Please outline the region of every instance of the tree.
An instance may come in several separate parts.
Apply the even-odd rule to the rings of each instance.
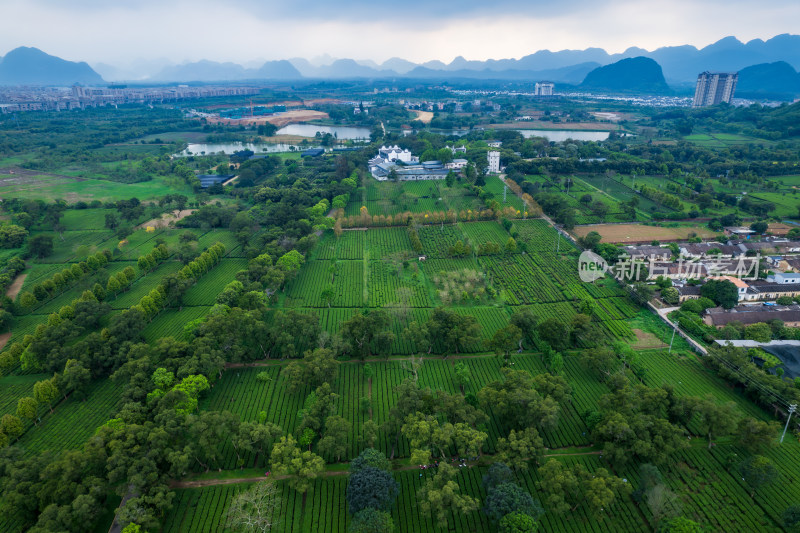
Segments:
[[[530,427],[522,431],[511,430],[507,438],[500,438],[497,442],[497,459],[511,467],[518,470],[526,470],[530,461],[537,461],[542,454],[544,447],[543,440],[535,428]]]
[[[384,511],[389,511],[394,503],[399,491],[399,486],[390,472],[369,466],[365,466],[350,475],[346,492],[346,496],[350,513],[354,514],[366,508],[371,508]]]
[[[299,492],[304,493],[311,489],[313,480],[324,470],[325,463],[322,458],[309,451],[302,451],[298,448],[297,441],[290,435],[282,437],[274,446],[270,457],[272,468],[275,474],[293,476],[288,479],[289,485]]]
[[[239,425],[238,433],[231,437],[231,442],[237,454],[237,461],[242,467],[244,463],[243,454],[248,452],[257,454],[262,457],[268,457],[269,451],[277,440],[282,434],[281,428],[275,424],[265,421],[265,418],[254,422],[244,422]]]
[[[770,459],[760,455],[754,455],[743,461],[739,466],[739,471],[743,478],[752,488],[751,499],[757,490],[766,485],[772,484],[778,479],[779,475],[778,471]]]
[[[515,483],[503,483],[492,488],[488,493],[484,503],[484,511],[491,521],[496,524],[505,516],[514,512],[520,512],[524,514],[535,518],[539,516],[543,511],[539,503],[534,500],[531,495]]]
[[[46,380],[36,382],[33,387],[34,397],[39,404],[47,404],[52,414],[52,403],[59,394],[56,384],[56,377]]]
[[[19,437],[24,431],[24,426],[20,418],[11,414],[5,414],[0,421],[0,431],[12,439]]]
[[[362,359],[375,353],[383,353],[389,350],[395,336],[390,330],[390,317],[386,311],[379,309],[363,314],[357,314],[342,324],[341,335],[343,340],[349,344],[351,351]]]
[[[270,480],[256,483],[250,488],[237,494],[233,497],[226,513],[226,521],[227,527],[235,531],[250,532],[265,532],[271,529],[275,521],[275,511],[281,508],[281,497],[275,483]]]
[[[515,349],[522,338],[522,331],[516,326],[510,324],[496,331],[489,344],[489,345],[499,357],[500,354],[507,359],[511,350]]]
[[[777,436],[780,430],[780,424],[776,421],[760,421],[750,417],[740,419],[736,433],[740,445],[741,445],[751,453],[759,453],[770,447],[774,447],[777,443]]]
[[[488,434],[472,427],[468,424],[464,423],[457,423],[452,426],[452,431],[448,433],[459,455],[466,456],[480,456],[484,444],[488,438]],[[445,431],[449,430],[447,423],[444,427]]]
[[[579,477],[581,480],[582,491],[585,502],[595,513],[603,511],[608,508],[614,503],[617,494],[626,495],[631,493],[631,486],[620,478],[612,475],[605,468],[600,468],[591,473],[582,468],[580,471]]]
[[[491,382],[484,386],[478,393],[479,402],[488,408],[505,424],[520,429],[532,426],[547,426],[551,427],[557,424],[560,411],[560,407],[557,401],[548,397],[544,397],[535,390],[532,376],[526,371],[500,368],[504,379]]]
[[[800,530],[800,505],[792,505],[785,510],[783,514],[783,525],[787,530],[795,532]]]
[[[580,360],[581,365],[592,373],[602,381],[606,380],[616,371],[619,366],[619,360],[611,349],[604,347],[598,347],[593,349],[589,349],[581,351]]]
[[[336,457],[337,462],[341,460],[342,455],[346,453],[349,447],[349,437],[352,427],[351,423],[342,417],[337,415],[327,417],[325,424],[325,431],[322,438],[318,444],[319,453],[331,455]]]
[[[365,421],[362,425],[362,434],[360,438],[360,441],[370,447],[374,446],[378,438],[379,427],[375,421],[371,419]]]
[[[30,292],[26,291],[20,295],[19,300],[20,305],[25,309],[29,310],[37,304],[38,300],[35,295]]]
[[[105,216],[104,226],[108,229],[112,230],[112,231],[118,228],[120,224],[119,218],[118,218],[117,214],[112,212],[113,213],[106,213]]]
[[[28,419],[37,424],[38,404],[34,398],[30,397],[23,397],[18,400],[16,414],[18,417]]]
[[[391,469],[391,464],[383,453],[373,448],[366,448],[354,459],[350,462],[350,472],[354,473],[366,467],[376,468],[381,470],[390,471]]]
[[[487,493],[492,489],[497,486],[504,483],[511,483],[515,481],[514,472],[505,464],[496,460],[496,462],[492,463],[482,479],[482,484],[484,489]]]
[[[631,296],[642,306],[646,306],[648,302],[652,299],[655,292],[653,288],[645,283],[637,282],[633,284]]]
[[[680,295],[677,289],[673,287],[667,287],[661,290],[661,297],[664,302],[671,305],[677,305],[680,299]]]
[[[41,259],[52,255],[53,251],[53,240],[51,236],[39,234],[33,237],[28,240],[28,255]]]
[[[465,386],[469,385],[471,378],[471,373],[468,366],[464,362],[458,361],[454,366],[455,382],[458,387],[463,391]]]
[[[772,328],[767,324],[762,322],[747,325],[744,329],[744,339],[753,340],[760,342],[769,342],[772,337]]]
[[[538,528],[538,523],[533,517],[519,512],[512,512],[503,517],[498,524],[498,533],[535,533]]]
[[[764,221],[753,222],[750,226],[750,229],[760,235],[764,234],[768,229],[768,223]]]
[[[554,318],[548,318],[537,325],[537,332],[540,338],[556,351],[560,351],[567,347],[567,343],[569,339],[569,330],[567,325],[561,320]]]
[[[18,248],[23,244],[28,235],[28,230],[20,226],[12,224],[3,224],[0,228],[0,248]]]
[[[64,367],[64,371],[58,378],[58,387],[66,400],[68,394],[74,393],[80,397],[82,397],[92,377],[92,373],[75,359],[68,359]]]
[[[475,317],[458,313],[439,306],[434,310],[426,324],[430,345],[441,342],[447,352],[452,351],[459,353],[467,347],[475,344],[480,341],[481,329]]]
[[[708,448],[710,449],[712,445],[712,440],[714,436],[721,436],[730,435],[737,428],[738,418],[738,413],[735,405],[732,401],[722,404],[717,403],[713,396],[709,394],[697,402],[695,406],[695,411],[697,412],[699,425],[707,436],[708,440]]]
[[[711,299],[718,305],[726,309],[731,309],[738,303],[738,289],[733,283],[727,280],[709,280],[700,287],[701,296]]]
[[[505,248],[506,252],[511,253],[512,253],[516,252],[517,248],[517,244],[516,240],[512,237],[509,237],[506,243]]]
[[[680,513],[680,501],[677,495],[673,492],[664,484],[658,484],[646,492],[645,497],[645,501],[650,511],[654,524],[654,529],[657,529],[662,520],[672,518],[676,516]]]
[[[539,479],[537,486],[540,491],[547,495],[544,501],[545,507],[559,514],[575,509],[580,503],[579,495],[580,483],[575,471],[571,470],[555,459],[551,459],[538,469]]]
[[[282,370],[282,374],[287,381],[291,392],[295,392],[307,385],[314,387],[320,386],[324,383],[329,383],[333,381],[336,375],[339,362],[335,360],[335,354],[332,350],[324,348],[316,348],[318,349],[306,351],[302,363],[298,361],[293,361]]]
[[[394,533],[394,524],[390,513],[367,507],[363,509],[354,515],[348,529],[348,533]]]
[[[453,479],[456,474],[456,469],[444,461],[439,465],[438,470],[434,477],[426,482],[424,486],[418,490],[417,495],[423,515],[434,517],[439,527],[448,527],[448,517],[451,512],[465,514],[478,509],[478,501],[474,498],[459,493],[459,486]]]

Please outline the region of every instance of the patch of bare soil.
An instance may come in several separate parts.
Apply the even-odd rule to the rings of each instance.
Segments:
[[[162,214],[161,217],[153,219],[139,225],[134,229],[143,229],[149,226],[156,228],[166,228],[170,224],[178,221],[192,214],[196,209],[186,209],[178,212],[179,213],[170,212]]]
[[[21,289],[28,274],[25,273],[18,275],[15,279],[7,289],[6,292],[6,296],[10,298],[12,301],[16,299]]]
[[[434,113],[429,111],[424,111],[416,110],[412,111],[417,115],[417,120],[425,124],[429,124],[433,119]]]
[[[631,347],[635,349],[661,348],[667,346],[659,339],[654,335],[652,333],[646,332],[640,329],[633,329],[633,333],[635,334],[637,340]]]
[[[8,333],[1,334],[0,337],[0,350],[2,350],[5,346],[11,337],[12,336],[12,332],[6,332]]]

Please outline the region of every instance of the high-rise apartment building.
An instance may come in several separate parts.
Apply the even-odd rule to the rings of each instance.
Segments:
[[[488,173],[500,173],[500,151],[489,151],[487,153]]]
[[[551,82],[544,81],[542,82],[537,82],[535,85],[535,96],[553,96],[554,84]]]
[[[706,71],[698,75],[696,89],[692,107],[700,107],[713,105],[724,102],[729,104],[733,97],[738,79],[738,73],[710,72]]]

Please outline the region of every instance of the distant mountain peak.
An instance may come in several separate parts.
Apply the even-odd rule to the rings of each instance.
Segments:
[[[660,65],[652,59],[641,56],[630,58],[626,58],[611,64],[599,67],[589,73],[579,87],[586,89],[625,93],[636,92],[636,93],[663,94],[670,92],[663,75]]]
[[[85,62],[72,62],[48,54],[37,48],[22,46],[8,52],[0,62],[0,84],[5,85],[70,85],[77,83],[92,85],[105,83],[102,77]]]

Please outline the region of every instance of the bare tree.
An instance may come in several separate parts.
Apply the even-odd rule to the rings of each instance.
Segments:
[[[653,526],[655,532],[663,519],[670,519],[680,514],[681,505],[678,496],[663,484],[659,484],[650,489],[647,493],[645,499],[653,518]]]
[[[275,512],[281,505],[280,497],[274,483],[271,480],[257,483],[247,490],[236,495],[232,500],[226,515],[227,521],[227,527],[236,532],[258,532],[262,533],[270,530],[276,521]]]

